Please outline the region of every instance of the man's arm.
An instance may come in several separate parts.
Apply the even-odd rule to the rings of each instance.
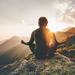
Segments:
[[[29,42],[24,42],[22,39],[21,42],[22,44],[29,45],[33,44],[34,40],[34,32],[32,32],[31,37]]]

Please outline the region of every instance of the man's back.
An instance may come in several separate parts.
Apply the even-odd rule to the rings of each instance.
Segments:
[[[55,40],[54,33],[50,32],[49,29],[45,28],[40,29],[42,28],[40,28],[34,31],[34,38],[36,45],[35,50],[38,54],[36,55],[44,55],[42,56],[46,55],[49,49],[55,46],[55,42],[57,42]]]
[[[38,21],[39,28],[32,32],[31,36],[30,41],[26,43],[23,41],[21,42],[27,45],[29,45],[30,48],[33,53],[34,54],[35,54],[37,58],[43,58],[47,56],[48,54],[49,53],[51,53],[49,55],[53,55],[52,56],[54,55],[54,50],[56,43],[55,37],[53,32],[49,31],[49,29],[47,29],[48,19],[47,21],[46,17],[40,17]],[[35,41],[35,46],[34,44]]]

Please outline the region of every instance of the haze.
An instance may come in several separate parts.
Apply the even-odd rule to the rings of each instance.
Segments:
[[[73,22],[73,24],[64,24],[63,21],[60,21],[60,22],[58,25],[59,20],[58,22],[55,20],[59,19],[60,20],[60,17],[64,15],[65,13],[65,16],[67,12],[72,10],[74,9],[74,5],[75,1],[73,0],[62,0],[64,1],[60,0],[0,0],[0,37],[1,35],[0,40],[3,40],[11,36],[16,35],[21,35],[30,36],[31,32],[37,28],[38,28],[38,19],[40,16],[44,16],[48,18],[49,22],[49,26],[51,29],[56,31],[61,30],[70,26],[75,26]],[[64,5],[64,7],[61,6]]]

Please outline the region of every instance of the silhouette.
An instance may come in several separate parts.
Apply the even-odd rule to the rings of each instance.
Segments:
[[[41,59],[48,57],[50,58],[53,57],[56,50],[56,41],[54,33],[50,31],[47,27],[48,21],[46,18],[47,17],[40,17],[38,22],[39,28],[33,31],[31,35],[30,41],[29,42],[25,42],[22,40],[21,42],[22,44],[29,45],[30,48],[33,53],[34,55],[35,53],[36,58]]]

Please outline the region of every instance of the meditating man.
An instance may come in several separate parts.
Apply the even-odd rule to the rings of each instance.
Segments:
[[[21,42],[26,45],[29,45],[30,48],[33,53],[34,55],[35,53],[36,58],[41,59],[45,59],[43,58],[49,57],[49,58],[53,57],[56,49],[55,50],[56,46],[56,41],[54,33],[50,31],[47,27],[48,23],[48,19],[47,21],[46,17],[40,17],[38,22],[39,28],[33,31],[31,35],[30,41],[28,42],[27,43],[22,40]]]

